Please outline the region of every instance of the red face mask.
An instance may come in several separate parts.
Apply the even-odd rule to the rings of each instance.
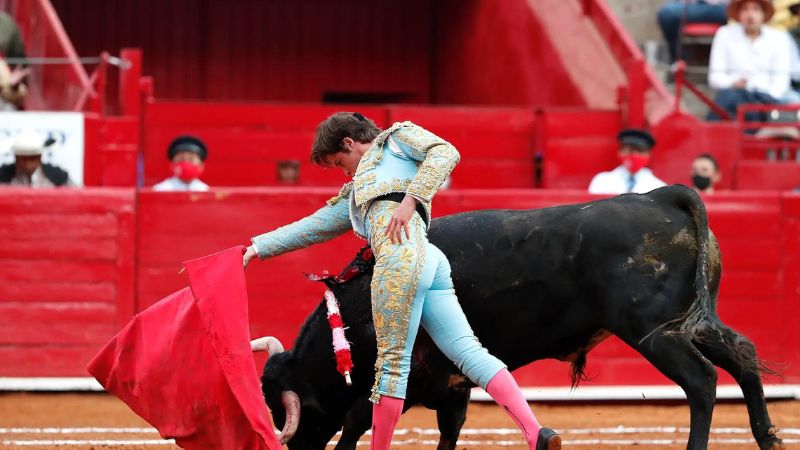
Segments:
[[[624,156],[620,158],[622,165],[632,174],[636,173],[643,168],[649,164],[650,158],[650,154],[632,153],[631,154]]]
[[[192,163],[188,161],[183,161],[176,163],[172,163],[170,167],[174,175],[182,181],[188,183],[197,178],[202,174],[203,169],[198,165]]]

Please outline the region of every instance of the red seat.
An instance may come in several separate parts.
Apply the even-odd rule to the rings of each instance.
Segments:
[[[712,37],[720,27],[722,25],[715,23],[690,23],[683,26],[682,31],[682,35],[690,37]]]

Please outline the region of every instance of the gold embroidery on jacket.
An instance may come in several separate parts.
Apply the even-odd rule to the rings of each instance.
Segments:
[[[460,156],[454,147],[448,145],[435,146],[429,150],[425,159],[420,165],[416,176],[409,185],[407,192],[425,200],[430,202],[436,193],[460,159]]]
[[[412,122],[397,122],[387,129],[381,132],[376,138],[373,144],[362,156],[357,168],[354,180],[358,180],[359,176],[373,169],[380,163],[382,154],[382,146],[389,135],[401,127],[405,126],[409,126]]]
[[[347,198],[350,193],[353,189],[354,182],[350,181],[352,182],[345,183],[342,187],[337,195],[333,197],[326,201],[328,206],[332,206],[342,199]]]
[[[449,142],[421,127],[412,124],[413,126],[404,127],[392,135],[393,139],[411,148],[413,158],[422,162],[418,165],[418,173],[410,185],[407,192],[418,197],[430,202],[437,191],[460,160],[460,154]]]

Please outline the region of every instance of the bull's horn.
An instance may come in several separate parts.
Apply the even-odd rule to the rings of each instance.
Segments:
[[[298,395],[292,391],[283,391],[281,397],[285,412],[285,424],[278,438],[282,445],[287,443],[293,436],[296,432],[299,424],[301,407]]]
[[[270,356],[274,355],[274,354],[283,352],[285,351],[284,347],[278,339],[274,337],[270,336],[266,336],[251,341],[250,345],[253,352],[267,351]]]

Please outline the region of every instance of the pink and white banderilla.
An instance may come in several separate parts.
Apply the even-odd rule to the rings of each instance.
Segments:
[[[353,366],[351,352],[349,343],[345,337],[344,326],[340,313],[338,303],[333,293],[330,289],[326,289],[324,296],[326,304],[328,321],[332,331],[332,339],[337,365],[337,371],[343,375],[348,386],[352,385],[350,374]]]

